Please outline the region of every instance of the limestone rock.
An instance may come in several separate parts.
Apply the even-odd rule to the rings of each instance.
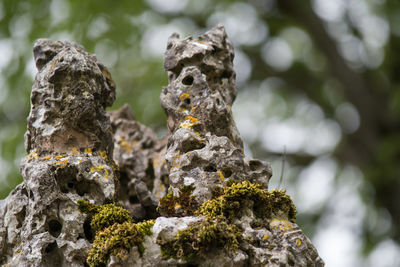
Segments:
[[[268,183],[272,173],[270,165],[262,161],[248,158],[244,155],[242,141],[234,122],[231,107],[236,96],[235,75],[233,68],[233,48],[223,26],[219,25],[198,37],[181,39],[176,33],[169,37],[164,66],[168,73],[169,83],[161,92],[161,103],[168,117],[169,136],[159,141],[151,129],[138,123],[128,105],[107,114],[104,109],[115,100],[115,86],[108,71],[94,56],[87,53],[82,46],[72,43],[40,39],[34,44],[34,58],[38,70],[31,96],[31,107],[25,139],[28,155],[22,160],[21,171],[24,181],[12,191],[6,199],[0,201],[0,266],[88,266],[155,266],[324,266],[314,247],[295,222],[296,208],[284,191],[268,191]],[[130,213],[117,206],[111,202],[123,205]],[[102,223],[92,225],[92,219]]]
[[[168,71],[169,85],[163,88],[161,95],[161,103],[168,117],[168,128],[170,133],[166,158],[170,172],[169,177],[174,194],[179,194],[179,187],[190,186],[195,188],[193,194],[200,203],[211,198],[212,191],[218,186],[223,186],[229,181],[240,181],[246,179],[262,184],[267,188],[269,179],[272,174],[269,164],[247,159],[244,154],[242,141],[233,119],[231,107],[236,96],[235,75],[233,68],[233,60],[234,56],[233,47],[227,36],[224,26],[220,25],[194,39],[190,37],[180,40],[178,34],[173,34],[168,41],[164,67]]]
[[[104,109],[113,103],[115,95],[115,87],[110,75],[105,67],[99,63],[94,55],[90,55],[79,45],[67,42],[56,42],[42,39],[35,42],[34,55],[38,70],[31,96],[31,110],[28,120],[28,127],[26,135],[26,149],[29,155],[23,159],[20,169],[24,180],[8,197],[0,202],[0,264],[11,266],[83,266],[93,237],[87,216],[77,210],[77,201],[83,199],[99,204],[115,199],[118,186],[118,173],[112,158],[112,150],[113,146],[110,121]]]

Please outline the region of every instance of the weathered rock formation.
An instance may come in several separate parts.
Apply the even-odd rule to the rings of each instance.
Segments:
[[[107,69],[80,46],[72,43],[38,40],[34,47],[34,56],[38,71],[32,91],[31,106],[26,137],[27,157],[22,161],[21,170],[24,180],[5,200],[0,201],[0,264],[11,266],[277,266],[324,266],[312,244],[295,223],[296,208],[284,191],[268,190],[268,183],[272,173],[269,163],[246,158],[243,151],[243,144],[233,119],[231,108],[236,96],[235,75],[233,68],[233,48],[223,26],[218,26],[198,37],[181,39],[175,33],[169,38],[165,55],[165,68],[168,73],[169,85],[161,91],[161,103],[168,117],[169,137],[159,141],[152,130],[137,122],[130,108],[126,105],[117,111],[106,113],[105,108],[111,105],[115,97],[115,86]]]

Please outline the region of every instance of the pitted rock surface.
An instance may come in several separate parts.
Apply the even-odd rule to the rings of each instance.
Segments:
[[[115,96],[115,86],[107,69],[81,46],[73,43],[40,39],[34,45],[34,56],[38,71],[32,91],[26,143],[27,155],[23,160],[20,168],[24,181],[12,191],[6,199],[0,201],[0,266],[87,266],[87,256],[95,235],[90,225],[91,216],[78,211],[78,199],[99,205],[116,201],[128,209],[136,222],[150,218],[157,218],[141,244],[130,248],[117,248],[122,254],[106,254],[106,266],[323,266],[323,262],[310,241],[295,223],[292,207],[288,210],[289,197],[270,203],[275,210],[260,215],[257,201],[251,198],[256,190],[269,196],[268,185],[272,172],[269,163],[245,157],[242,142],[232,116],[231,107],[236,96],[235,75],[233,68],[233,48],[223,26],[219,25],[199,37],[181,39],[174,33],[168,40],[164,66],[168,73],[169,85],[161,90],[161,103],[168,117],[169,136],[159,141],[152,130],[136,121],[128,105],[107,114],[104,109],[113,103]],[[156,209],[160,199],[178,199],[180,192],[190,193],[184,200],[192,201],[192,196],[199,206],[203,203],[212,210],[218,198],[237,189],[236,193],[251,196],[243,200],[226,198],[225,208],[235,208],[230,217],[223,214],[213,217],[192,211],[193,216],[172,217],[167,214],[157,214]],[[226,231],[237,239],[236,246],[215,246]],[[200,233],[204,228],[212,230],[201,234],[205,244],[211,240],[211,249],[196,247]],[[195,252],[202,248],[202,254],[189,258],[184,258],[186,248],[192,247]],[[186,203],[175,202],[171,209],[181,209]],[[122,236],[113,236],[114,245]],[[122,240],[126,245],[133,240]],[[226,229],[219,232],[214,229]]]
[[[0,202],[0,264],[6,266],[83,266],[93,238],[87,215],[80,213],[77,208],[77,200],[84,199],[97,204],[115,200],[119,181],[117,168],[112,159],[113,146],[110,120],[104,109],[113,103],[115,96],[115,87],[107,70],[94,56],[87,53],[82,46],[67,42],[52,41],[42,39],[35,42],[34,49],[34,57],[38,71],[31,95],[31,110],[28,120],[28,129],[26,135],[26,149],[29,155],[23,159],[20,168],[24,181],[5,199]]]
[[[109,112],[111,118],[114,137],[114,159],[118,164],[120,168],[120,187],[118,200],[125,208],[129,210],[134,219],[139,220],[150,219],[156,217],[156,209],[158,205],[158,199],[165,195],[168,181],[162,181],[162,177],[168,176],[165,161],[157,162],[161,159],[164,159],[165,151],[165,142],[157,139],[155,133],[151,129],[136,121],[135,117],[129,105],[125,105],[118,110]]]
[[[210,198],[215,187],[223,185],[230,180],[239,181],[247,179],[257,183],[261,183],[267,188],[269,179],[272,174],[269,164],[256,160],[247,160],[244,154],[242,141],[233,119],[231,107],[236,96],[235,73],[233,69],[234,48],[229,40],[223,26],[220,25],[196,38],[189,37],[181,40],[177,34],[173,34],[168,40],[164,66],[168,73],[169,85],[163,88],[161,95],[161,103],[168,117],[168,128],[170,133],[166,157],[170,172],[170,182],[174,194],[179,194],[179,188],[186,186],[191,186],[195,188],[193,193],[200,203]]]

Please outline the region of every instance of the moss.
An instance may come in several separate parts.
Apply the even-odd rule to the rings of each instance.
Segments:
[[[216,197],[203,203],[196,213],[198,215],[203,215],[209,218],[221,217],[226,218],[231,222],[234,217],[239,217],[245,202],[252,201],[253,205],[253,210],[256,216],[260,218],[270,218],[274,215],[287,217],[290,221],[295,222],[296,216],[296,209],[290,197],[282,190],[274,190],[270,192],[264,189],[258,184],[254,184],[247,181],[241,181],[243,182],[233,183],[229,186],[225,186],[222,193],[220,189],[214,194]]]
[[[78,208],[81,212],[89,214],[92,218],[90,224],[92,228],[96,233],[92,247],[87,258],[87,263],[91,266],[105,266],[110,256],[116,256],[124,260],[132,247],[137,246],[140,254],[142,255],[144,248],[142,244],[146,235],[151,235],[152,233],[150,229],[154,224],[154,220],[137,223],[135,224],[128,211],[123,208],[112,203],[101,205],[95,205],[83,200],[78,200]]]
[[[144,251],[143,241],[146,235],[151,235],[152,233],[150,229],[154,224],[154,220],[150,220],[145,222],[135,224],[131,221],[127,221],[123,223],[116,223],[104,229],[97,232],[92,247],[88,255],[87,262],[91,267],[100,266],[105,266],[107,263],[110,256],[115,256],[125,260],[130,250],[133,246],[137,246],[140,254],[142,255]]]
[[[96,232],[112,225],[115,223],[123,223],[127,221],[132,222],[133,220],[128,211],[123,208],[112,203],[99,206],[95,205],[83,200],[78,200],[78,209],[82,212],[87,213],[93,215],[91,222],[92,229]]]
[[[235,225],[229,224],[226,220],[220,219],[210,220],[212,219],[206,219],[206,220],[193,224],[186,229],[179,231],[176,237],[171,240],[165,241],[157,241],[161,246],[161,250],[163,255],[170,258],[180,258],[187,262],[192,262],[199,257],[204,257],[207,253],[216,249],[217,248],[223,248],[227,254],[236,251],[237,251],[241,237],[241,233]]]
[[[160,214],[167,217],[178,217],[189,216],[194,215],[195,211],[199,208],[199,205],[192,194],[194,189],[193,187],[189,186],[185,186],[179,189],[179,195],[174,197],[173,192],[168,193],[167,195],[160,199],[159,205],[157,209]]]

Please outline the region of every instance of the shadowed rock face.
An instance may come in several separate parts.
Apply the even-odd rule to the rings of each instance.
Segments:
[[[165,68],[168,72],[169,85],[161,91],[161,103],[168,117],[169,136],[159,141],[152,130],[136,121],[128,105],[107,114],[104,109],[113,103],[115,96],[115,86],[107,69],[78,44],[41,39],[34,43],[34,57],[38,71],[31,95],[31,109],[25,141],[28,154],[21,162],[21,171],[24,181],[4,200],[0,200],[0,265],[13,266],[88,266],[104,266],[172,266],[324,266],[310,241],[295,223],[296,208],[284,191],[267,191],[272,169],[268,163],[244,157],[242,142],[232,116],[231,107],[236,96],[235,75],[233,68],[233,48],[223,26],[217,26],[199,37],[180,39],[176,33],[169,38],[165,58]],[[111,205],[125,216],[119,217],[102,204],[116,201],[130,211]],[[104,228],[95,233],[91,227],[91,220],[95,217]],[[135,223],[150,218],[157,218],[153,221]],[[78,200],[84,213],[78,211]]]
[[[216,186],[222,186],[231,180],[235,181],[248,180],[260,183],[267,187],[271,172],[270,166],[260,161],[250,161],[245,158],[242,141],[234,122],[231,107],[236,96],[235,75],[233,68],[233,60],[234,56],[233,47],[227,36],[223,26],[218,26],[194,39],[190,37],[180,40],[178,34],[173,34],[168,40],[164,66],[168,73],[169,85],[163,88],[161,95],[161,103],[168,117],[168,126],[170,134],[166,158],[170,171],[170,182],[175,195],[183,186],[191,186],[195,189],[193,193],[200,203],[210,198],[212,192]]]

